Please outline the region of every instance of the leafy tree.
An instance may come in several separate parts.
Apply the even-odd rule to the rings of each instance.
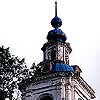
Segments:
[[[28,77],[27,78],[23,78],[21,82],[18,84],[19,88],[20,91],[25,90],[27,86],[28,85],[29,85],[35,81],[37,80],[35,79],[41,75],[44,75],[42,73],[42,69],[40,68],[43,68],[39,65],[41,64],[35,65],[35,63],[33,63],[28,72]]]
[[[12,56],[9,50],[9,48],[4,48],[4,46],[0,47],[0,100],[5,100],[5,98],[10,98],[8,99],[13,100],[12,96],[13,98],[14,89],[17,88],[17,84],[21,82],[25,79],[28,79],[29,77],[29,69],[27,69],[27,67],[25,63],[25,59],[23,58],[24,59],[19,59],[19,58],[13,55]]]
[[[36,70],[40,68],[36,66],[34,62],[31,67],[28,71],[28,77],[24,78],[22,78],[22,80],[18,83],[19,89],[20,91],[24,90],[27,86],[28,85],[32,83],[33,81],[34,83],[35,78],[36,78],[38,73],[40,72]]]

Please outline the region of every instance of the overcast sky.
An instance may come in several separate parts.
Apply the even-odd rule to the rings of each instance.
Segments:
[[[0,0],[0,46],[4,45],[6,47],[10,47],[10,50],[13,55],[19,56],[19,58],[21,58],[25,57],[27,65],[30,67],[34,61],[36,64],[43,60],[43,54],[41,50],[41,48],[46,41],[47,43],[46,37],[49,31],[53,29],[51,25],[50,24],[51,19],[54,17],[54,4],[55,0]],[[62,27],[61,28],[65,33],[67,36],[67,42],[70,42],[71,48],[72,46],[73,51],[70,56],[70,65],[79,65],[82,70],[82,75],[83,77],[90,86],[95,90],[97,98],[94,100],[99,100],[100,96],[99,94],[100,92],[100,59],[100,8],[100,0],[58,0],[58,16],[62,19],[63,23]]]

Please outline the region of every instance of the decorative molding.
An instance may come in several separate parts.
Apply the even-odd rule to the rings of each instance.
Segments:
[[[89,96],[90,94],[91,99],[94,99],[95,97],[94,93],[95,95],[95,93],[93,89],[87,84],[81,76],[75,79],[78,81],[78,82],[82,87],[88,94]]]

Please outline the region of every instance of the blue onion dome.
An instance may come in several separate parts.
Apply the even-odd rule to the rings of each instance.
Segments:
[[[54,28],[58,28],[61,27],[62,23],[62,20],[57,16],[56,16],[51,20],[51,24]]]
[[[74,72],[74,71],[73,67],[67,64],[61,63],[55,63],[52,67],[52,71],[55,72]]]
[[[56,41],[57,43],[57,41],[61,42],[65,42],[67,38],[67,37],[64,32],[60,29],[55,29],[50,31],[49,30],[47,37],[48,40]]]

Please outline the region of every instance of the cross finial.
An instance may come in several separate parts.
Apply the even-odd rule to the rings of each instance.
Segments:
[[[57,0],[55,2],[55,16],[57,16]]]

